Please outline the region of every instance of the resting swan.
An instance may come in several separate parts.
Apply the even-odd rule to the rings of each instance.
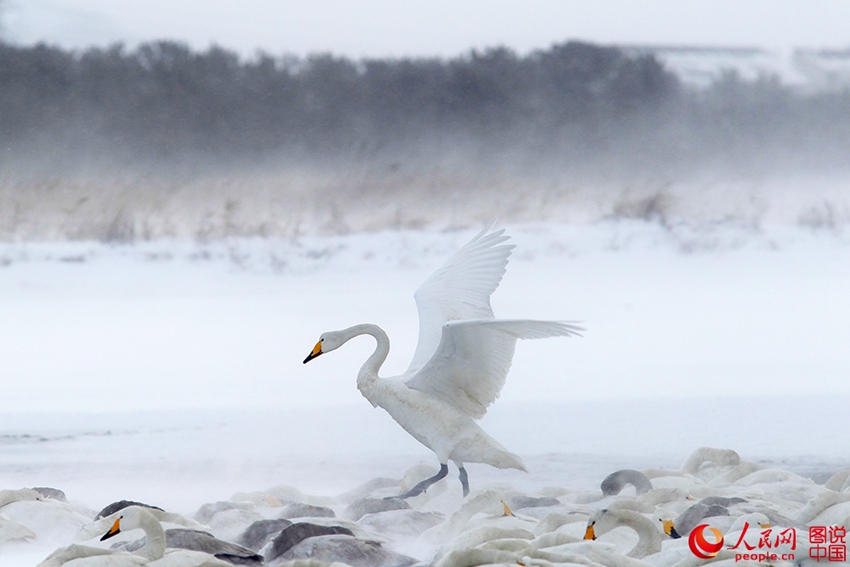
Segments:
[[[662,536],[649,519],[637,512],[626,509],[612,509],[599,510],[589,518],[584,538],[586,540],[594,540],[599,536],[611,531],[618,527],[623,526],[633,529],[639,536],[638,542],[626,555],[633,558],[642,558],[662,550]]]
[[[159,521],[149,509],[135,505],[121,509],[102,521],[112,527],[99,539],[104,541],[129,530],[140,528],[145,532],[145,544],[132,553],[73,544],[55,551],[42,562],[38,567],[58,567],[66,565],[93,567],[135,567],[139,566],[160,567],[233,567],[230,563],[218,559],[210,554],[182,549],[166,552],[167,538],[164,530]]]
[[[410,367],[400,377],[380,378],[378,373],[389,352],[389,340],[382,328],[372,324],[362,324],[338,331],[324,333],[304,363],[338,348],[353,338],[362,335],[371,335],[377,342],[376,349],[360,369],[356,385],[364,397],[375,407],[381,407],[412,436],[435,453],[441,465],[440,471],[399,496],[405,498],[416,496],[448,474],[447,460],[452,460],[458,468],[464,496],[470,492],[464,462],[485,463],[498,468],[526,469],[520,458],[509,452],[475,423],[498,396],[510,367],[517,339],[525,339],[577,335],[581,328],[565,322],[494,319],[489,297],[500,283],[513,246],[502,244],[508,239],[503,230],[491,232],[485,229],[459,250],[418,289],[415,295],[419,316],[419,341]]]

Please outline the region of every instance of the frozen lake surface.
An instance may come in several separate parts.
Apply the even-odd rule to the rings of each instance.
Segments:
[[[233,492],[260,490],[283,483],[306,493],[333,496],[379,476],[398,478],[409,467],[422,462],[437,467],[435,456],[402,431],[381,409],[375,410],[365,402],[361,405],[291,410],[204,410],[87,414],[4,414],[0,420],[3,457],[0,473],[6,487],[54,486],[96,509],[121,498],[147,501],[188,513],[208,501],[229,498]],[[678,468],[693,450],[701,446],[730,447],[747,459],[785,468],[823,482],[828,475],[850,466],[850,439],[846,434],[846,413],[850,397],[807,397],[731,398],[564,402],[511,402],[495,404],[482,422],[484,429],[525,460],[530,473],[494,469],[485,465],[468,464],[472,487],[502,482],[531,492],[551,485],[577,490],[596,487],[607,474],[621,468]]]
[[[374,321],[388,331],[393,346],[384,374],[401,373],[414,350],[417,324],[412,294],[422,281],[476,231],[424,231],[304,238],[284,241],[240,240],[208,243],[152,242],[117,247],[95,243],[7,244],[0,246],[0,341],[3,345],[0,408],[0,489],[49,485],[64,490],[71,501],[96,510],[117,499],[141,500],[190,516],[202,503],[228,499],[232,495],[286,484],[312,496],[333,497],[376,477],[399,478],[413,464],[437,465],[434,456],[361,398],[355,386],[356,370],[374,346],[365,338],[307,367],[300,364],[321,332]],[[572,491],[597,490],[603,477],[616,469],[677,469],[696,447],[733,448],[744,459],[824,482],[833,472],[850,467],[847,408],[850,404],[850,244],[842,232],[789,228],[753,229],[734,227],[699,231],[640,222],[611,223],[580,227],[549,225],[508,227],[517,248],[492,303],[497,316],[582,321],[585,337],[522,342],[502,395],[481,423],[485,430],[525,460],[529,474],[469,465],[471,488],[506,487],[533,495],[550,486]],[[53,547],[0,552],[1,565],[34,565]]]
[[[402,373],[413,354],[418,326],[412,294],[425,278],[476,231],[394,232],[280,240],[234,240],[207,244],[157,241],[119,247],[94,243],[10,244],[0,246],[0,343],[4,346],[2,411],[100,411],[225,407],[303,407],[357,404],[361,399],[353,384],[357,369],[373,348],[368,339],[358,339],[336,354],[306,368],[300,363],[321,333],[363,322],[377,323],[387,331],[392,344],[384,375]],[[849,394],[850,350],[845,347],[850,336],[850,243],[841,231],[813,231],[795,227],[756,228],[725,226],[698,230],[640,222],[615,222],[581,226],[509,227],[516,247],[503,282],[491,300],[497,317],[578,320],[588,329],[583,338],[521,342],[501,401],[832,394]]]

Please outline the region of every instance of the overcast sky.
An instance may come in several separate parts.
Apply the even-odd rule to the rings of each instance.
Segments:
[[[129,44],[158,39],[179,39],[201,50],[215,43],[249,56],[261,49],[274,54],[328,52],[355,57],[436,55],[449,56],[484,47],[507,44],[521,53],[571,39],[607,43],[733,46],[756,46],[777,49],[796,47],[850,48],[850,0],[448,0],[303,0],[0,0],[3,6],[3,35],[16,43],[29,44],[40,41],[76,48],[120,42]]]

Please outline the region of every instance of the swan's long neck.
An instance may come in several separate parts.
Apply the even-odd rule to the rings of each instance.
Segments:
[[[36,500],[41,496],[38,492],[34,490],[24,488],[14,490],[10,489],[0,490],[0,507],[4,506],[11,503],[22,500]]]
[[[794,518],[802,523],[808,523],[815,519],[818,515],[831,506],[840,503],[846,502],[850,499],[850,495],[842,492],[830,492],[822,493],[812,499],[804,506],[794,514]]]
[[[378,377],[378,372],[388,356],[390,345],[388,336],[381,328],[373,324],[359,324],[342,331],[344,343],[355,337],[366,334],[375,338],[377,344],[375,350],[363,364],[358,374],[357,384],[361,392],[375,381]]]
[[[146,538],[145,545],[134,553],[153,561],[164,557],[166,546],[166,535],[164,530],[158,519],[149,512],[145,511],[139,515],[139,527],[144,530]]]
[[[660,532],[654,528],[654,524],[645,517],[635,512],[628,510],[623,510],[618,513],[618,524],[634,529],[638,534],[639,540],[636,545],[627,555],[634,558],[641,558],[654,553],[661,551],[661,544],[662,540]]]

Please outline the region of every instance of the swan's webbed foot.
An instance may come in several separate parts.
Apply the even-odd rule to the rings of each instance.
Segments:
[[[463,497],[466,497],[469,493],[468,475],[464,467],[462,465],[459,469],[459,478],[462,485],[463,491]]]
[[[448,472],[448,468],[447,464],[441,464],[440,470],[437,474],[422,481],[406,492],[396,497],[389,497],[392,498],[405,499],[416,496],[424,492],[432,485],[447,476]]]

